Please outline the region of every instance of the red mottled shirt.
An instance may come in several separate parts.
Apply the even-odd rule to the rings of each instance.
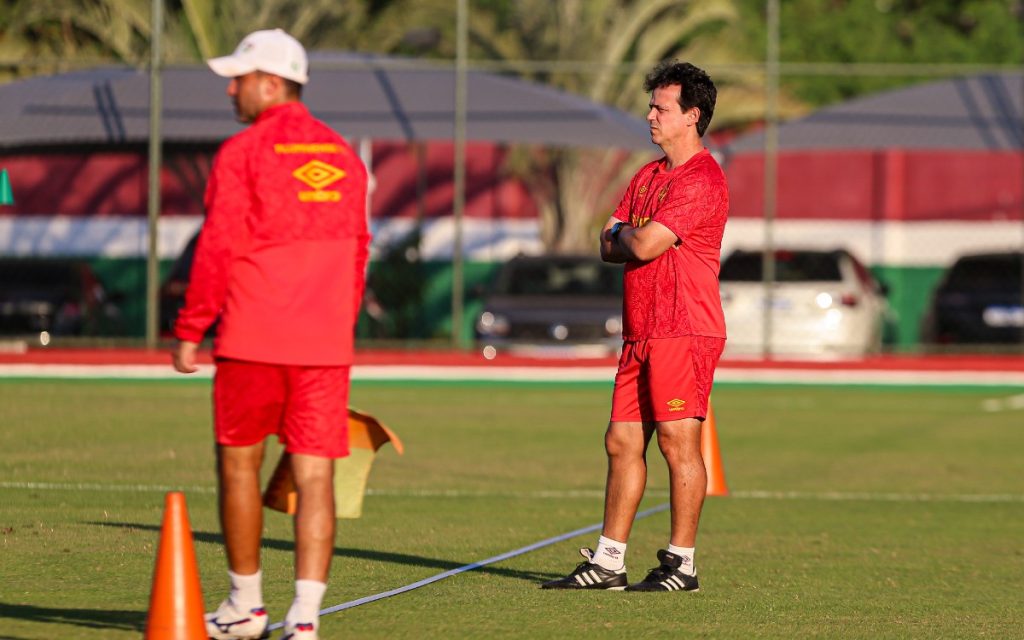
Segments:
[[[251,126],[225,142],[216,156],[205,194],[206,216],[198,242],[184,306],[177,319],[174,332],[180,340],[199,342],[207,329],[219,317],[214,356],[275,364],[319,366],[338,366],[352,363],[354,328],[364,288],[369,237],[366,212],[367,172],[358,156],[342,137],[311,115],[302,103],[290,102],[265,110]]]
[[[614,214],[616,218],[639,228],[652,219],[669,228],[679,239],[678,243],[650,262],[628,261],[624,268],[623,339],[629,341],[696,335],[725,338],[725,322],[720,298],[718,276],[720,265],[721,243],[728,214],[729,198],[725,175],[708,150],[704,149],[673,171],[665,171],[665,158],[647,164],[635,175]]]

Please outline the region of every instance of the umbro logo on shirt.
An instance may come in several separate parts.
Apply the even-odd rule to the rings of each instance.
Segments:
[[[341,198],[341,192],[324,190],[328,186],[346,177],[346,172],[339,168],[319,160],[313,160],[301,166],[292,173],[293,177],[315,190],[299,192],[299,200],[305,202],[338,202]]]

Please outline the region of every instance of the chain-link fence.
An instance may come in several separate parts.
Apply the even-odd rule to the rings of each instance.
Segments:
[[[1024,247],[1024,77],[1019,66],[814,64],[775,63],[770,57],[765,63],[707,66],[721,88],[719,110],[707,140],[729,178],[732,205],[723,248],[722,289],[732,352],[784,356],[980,348],[1019,351],[1024,343],[1024,295],[1021,254]],[[639,163],[657,154],[616,147],[579,148],[501,140],[470,140],[465,149],[464,216],[454,217],[456,154],[451,140],[377,140],[366,141],[376,186],[370,207],[374,239],[366,299],[356,335],[365,344],[436,343],[480,347],[481,318],[488,312],[501,268],[518,254],[596,256],[596,235]],[[0,206],[0,249],[4,267],[0,330],[7,336],[38,344],[67,336],[138,339],[146,333],[146,149],[129,142],[87,147],[21,139],[17,144],[0,140],[0,167],[8,174],[14,203]],[[176,144],[165,139],[159,248],[161,333],[165,336],[188,279],[188,248],[203,218],[199,198],[215,145]],[[586,86],[603,74],[634,78],[638,93],[646,65],[468,60],[468,72],[517,79],[560,76],[563,85]],[[884,88],[812,109],[799,106],[788,87],[807,76],[846,82],[852,77],[884,79]],[[144,117],[118,103],[117,85],[101,78],[89,85],[95,110],[82,114],[45,106],[42,97],[21,106],[56,117],[99,117],[115,134],[126,118]],[[76,275],[55,302],[43,302],[41,273],[73,262]],[[68,75],[0,84],[0,92],[55,92]],[[0,110],[9,134],[23,113]],[[740,101],[750,86],[758,87],[756,109]],[[611,316],[595,318],[603,331],[618,329]],[[418,61],[377,61],[377,65],[399,64],[415,73]],[[81,321],[68,322],[69,309],[81,309]],[[627,113],[642,128],[643,112]],[[567,335],[552,342],[572,345],[574,336]]]

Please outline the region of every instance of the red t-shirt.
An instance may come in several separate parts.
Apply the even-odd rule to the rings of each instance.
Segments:
[[[638,228],[652,219],[672,230],[679,240],[677,244],[650,262],[630,261],[624,266],[623,339],[628,341],[696,335],[725,338],[725,322],[720,298],[718,278],[721,246],[729,205],[728,189],[724,173],[708,150],[704,149],[672,171],[665,171],[665,158],[647,164],[635,175],[614,214],[616,218]]]
[[[359,157],[341,136],[310,115],[303,103],[291,102],[265,110],[250,127],[225,142],[216,156],[205,194],[206,217],[198,242],[185,302],[175,324],[175,335],[182,340],[199,342],[207,328],[220,317],[214,351],[215,356],[266,363],[317,366],[347,365],[352,363],[354,327],[363,293],[369,237],[366,212],[367,172]]]

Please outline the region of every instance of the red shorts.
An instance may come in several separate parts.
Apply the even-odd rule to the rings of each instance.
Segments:
[[[332,458],[348,456],[348,412],[349,366],[323,367],[269,364],[218,358],[213,387],[214,424],[216,443],[229,446],[250,446],[276,434],[288,452]]]
[[[714,372],[725,345],[725,339],[700,336],[653,339],[624,343],[615,380],[612,402],[611,422],[663,422],[695,417],[702,421],[706,418]]]

